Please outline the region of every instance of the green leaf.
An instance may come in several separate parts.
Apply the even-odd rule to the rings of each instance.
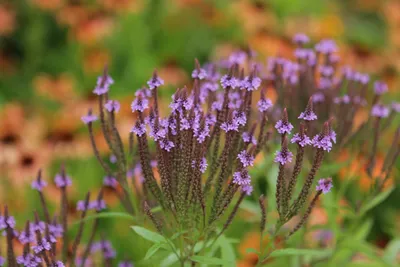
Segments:
[[[321,250],[303,249],[299,249],[290,248],[286,249],[282,249],[273,251],[270,255],[270,257],[276,257],[295,256],[301,256],[320,257],[324,257],[328,256],[333,252],[330,250]]]
[[[166,238],[159,234],[155,232],[149,230],[145,228],[138,226],[132,226],[131,228],[139,235],[145,239],[154,243],[163,243],[167,242]]]
[[[103,212],[94,215],[86,216],[83,220],[79,220],[73,223],[72,225],[79,225],[81,221],[88,221],[93,220],[99,218],[117,218],[126,219],[134,221],[136,221],[136,218],[133,216],[127,213],[121,212]]]
[[[397,255],[399,254],[400,250],[400,239],[394,239],[396,240],[392,240],[388,245],[384,253],[383,258],[385,261],[391,264],[395,264],[396,262]]]
[[[221,257],[224,261],[231,262],[235,262],[236,258],[234,247],[233,248],[232,243],[225,235],[221,235],[218,241],[219,245],[221,249]],[[223,265],[227,267],[232,266],[230,265]]]
[[[161,248],[167,249],[167,250],[171,248],[169,247],[165,244],[161,243],[157,243],[155,244],[151,247],[148,250],[144,258],[144,260],[148,260],[149,259]]]
[[[253,248],[247,248],[246,250],[246,254],[254,253],[258,255],[259,253],[260,252]]]
[[[179,260],[177,255],[174,253],[172,253],[168,255],[160,264],[161,267],[167,267],[172,265],[178,261]]]
[[[371,229],[373,224],[373,220],[372,219],[368,219],[359,227],[357,231],[353,236],[352,238],[355,240],[365,240]]]
[[[213,257],[199,256],[191,256],[190,258],[192,261],[204,264],[213,265],[230,265],[230,266],[234,265],[234,262],[227,261],[217,258]]]
[[[365,213],[381,203],[382,202],[391,194],[394,189],[394,187],[380,193],[375,197],[365,204],[360,210],[359,216],[361,216],[365,214]]]

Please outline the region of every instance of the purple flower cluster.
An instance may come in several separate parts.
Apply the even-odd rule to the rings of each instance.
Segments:
[[[243,132],[242,137],[243,141],[246,143],[250,143],[254,145],[257,145],[257,140],[253,134],[249,132]]]
[[[93,210],[100,211],[106,209],[106,204],[104,200],[102,199],[98,200],[90,201],[88,204],[87,210]],[[86,207],[85,206],[85,201],[81,200],[77,202],[77,207],[75,208],[79,211],[84,211]]]
[[[281,163],[279,164],[284,165],[291,162],[293,157],[293,153],[291,152],[287,149],[283,148],[282,150],[276,152],[275,159],[274,161],[277,163]]]
[[[251,178],[247,170],[245,169],[240,170],[242,171],[238,171],[233,174],[233,183],[241,186],[250,185],[251,181]]]
[[[32,181],[31,185],[32,189],[36,189],[38,191],[42,191],[43,188],[47,186],[47,182],[41,179],[40,180],[36,180]]]
[[[112,246],[110,242],[106,240],[101,240],[103,241],[93,243],[91,247],[91,253],[95,253],[101,251],[106,259],[110,259],[115,258],[116,254],[116,253]]]
[[[388,117],[390,112],[389,108],[385,106],[380,104],[377,104],[373,106],[371,111],[371,115],[378,118],[384,118]]]
[[[105,104],[104,106],[107,111],[109,112],[113,112],[118,113],[120,109],[120,103],[116,100],[108,100]]]
[[[265,99],[266,98],[262,98],[258,101],[257,105],[258,109],[260,112],[264,112],[268,110],[269,108],[273,106],[272,102],[271,100],[267,98]]]
[[[304,134],[297,133],[295,134],[294,134],[291,140],[291,143],[296,143],[302,147],[304,147],[312,144],[311,140],[308,136]]]
[[[283,134],[290,134],[293,128],[294,128],[292,124],[283,120],[279,120],[275,125],[276,130],[277,128],[278,133]]]
[[[72,181],[70,177],[67,175],[66,174],[64,178],[64,176],[60,174],[57,174],[55,177],[54,181],[57,187],[60,188],[67,187],[72,185]]]
[[[240,161],[242,163],[243,167],[253,166],[254,162],[254,156],[246,151],[247,150],[244,150],[240,152],[237,157]]]
[[[98,120],[98,117],[95,115],[90,113],[90,112],[86,115],[81,117],[81,119],[84,124],[88,124]]]
[[[105,94],[109,91],[109,87],[114,83],[113,79],[106,73],[105,74],[99,77],[98,77],[96,86],[93,92],[93,93],[97,95],[101,95]]]
[[[333,186],[332,182],[332,178],[323,178],[318,181],[318,185],[316,186],[316,190],[318,191],[322,191],[323,194],[330,192],[330,191]]]
[[[150,90],[152,90],[158,87],[159,87],[164,84],[164,80],[159,77],[158,76],[156,72],[154,72],[154,74],[152,78],[147,82],[148,85]]]
[[[109,176],[105,176],[103,180],[103,185],[113,188],[115,188],[119,185],[118,184],[117,180],[113,177]]]

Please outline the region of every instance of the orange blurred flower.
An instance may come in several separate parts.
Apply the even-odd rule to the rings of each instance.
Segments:
[[[77,40],[86,46],[90,46],[95,44],[100,41],[111,33],[114,25],[114,21],[109,17],[103,16],[97,16],[93,18],[83,21],[78,24],[74,30],[74,35]]]
[[[32,0],[32,2],[40,8],[44,10],[48,10],[50,11],[55,10],[61,7],[62,5],[65,1],[63,0]]]
[[[11,34],[14,30],[16,26],[16,15],[14,10],[9,6],[4,5],[0,5],[0,36],[5,36]]]
[[[62,102],[65,102],[72,99],[76,97],[74,90],[74,82],[71,76],[67,74],[62,74],[59,76],[54,78],[47,74],[40,74],[34,78],[33,82],[33,86],[37,94],[43,96],[48,97],[48,98]]]
[[[84,66],[85,72],[92,73],[98,73],[102,71],[107,63],[109,63],[110,59],[110,58],[109,54],[107,50],[93,50],[86,52],[84,56]]]

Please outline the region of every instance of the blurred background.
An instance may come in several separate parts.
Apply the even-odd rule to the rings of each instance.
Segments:
[[[101,187],[103,174],[92,154],[86,128],[82,125],[80,118],[95,102],[92,93],[97,77],[107,63],[115,83],[111,88],[112,97],[121,101],[123,108],[119,115],[121,132],[128,133],[132,122],[129,106],[135,91],[146,83],[155,67],[167,84],[160,91],[165,107],[174,88],[190,83],[190,75],[196,57],[202,63],[209,59],[217,59],[228,55],[235,50],[250,47],[263,56],[292,56],[293,47],[290,38],[297,32],[307,33],[314,42],[324,38],[333,38],[338,42],[344,62],[387,82],[391,91],[395,94],[399,89],[400,53],[400,2],[396,0],[277,0],[263,1],[239,0],[235,1],[223,0],[152,0],[0,0],[0,203],[11,202],[10,208],[19,220],[29,218],[38,201],[36,193],[30,190],[30,185],[39,168],[43,168],[45,180],[52,181],[61,163],[65,163],[74,185],[71,189],[71,216],[74,217],[75,200],[82,199],[87,190]],[[254,259],[245,252],[245,247],[258,244],[251,232],[243,237],[236,231],[230,231],[244,241],[237,249],[241,266],[251,266]],[[104,229],[116,228],[115,235],[109,237],[117,247],[131,248],[130,242],[119,242],[130,231],[121,227],[115,228],[113,221],[104,220]],[[384,214],[385,222],[394,222],[400,218],[396,205]],[[46,193],[56,206],[59,196],[56,188],[52,182]],[[140,260],[144,253],[139,248],[131,253]],[[110,193],[108,203],[118,202]],[[400,230],[400,225],[392,225],[392,230]],[[99,135],[100,148],[106,148]],[[377,243],[386,241],[375,238]]]

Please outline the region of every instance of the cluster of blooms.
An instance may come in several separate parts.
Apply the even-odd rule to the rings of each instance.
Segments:
[[[0,267],[6,263],[10,266],[17,266],[21,265],[29,267],[44,266],[42,265],[50,266],[63,267],[68,262],[75,262],[75,266],[92,266],[90,256],[101,249],[104,260],[110,260],[116,256],[116,252],[113,249],[110,242],[105,240],[95,243],[91,237],[82,257],[77,257],[77,250],[85,224],[84,219],[88,211],[92,209],[98,212],[106,208],[105,203],[102,197],[102,190],[95,201],[89,201],[89,192],[84,201],[79,201],[76,209],[82,211],[81,221],[79,225],[79,230],[72,243],[72,251],[68,251],[69,244],[65,234],[68,230],[67,217],[67,210],[65,209],[67,201],[67,194],[65,188],[72,185],[72,180],[65,172],[63,167],[60,173],[55,176],[54,183],[61,191],[61,207],[60,220],[56,217],[50,218],[49,211],[43,190],[48,184],[42,177],[40,170],[36,180],[32,181],[32,188],[38,192],[45,219],[42,222],[35,211],[35,218],[33,222],[27,221],[23,230],[17,231],[15,218],[9,215],[7,206],[5,207],[3,216],[0,212],[0,229],[7,238],[7,259],[0,256]],[[16,243],[16,239],[23,247],[23,254],[18,256],[14,256],[14,247]],[[123,267],[133,266],[129,261],[123,261],[118,264]],[[56,248],[57,244],[61,244],[62,248],[59,256]],[[96,233],[96,227],[92,227],[92,231],[91,236],[94,237]],[[108,184],[113,185],[112,177],[108,177]]]

